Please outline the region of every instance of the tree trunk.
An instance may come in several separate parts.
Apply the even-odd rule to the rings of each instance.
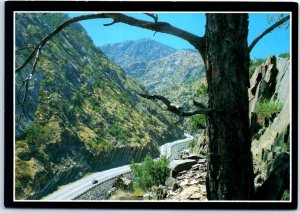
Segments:
[[[205,33],[206,45],[206,53],[204,58],[207,71],[207,75],[209,102],[209,108],[213,109],[213,112],[208,114],[208,135],[209,139],[208,150],[207,194],[208,200],[247,200],[252,198],[253,192],[253,169],[251,151],[251,144],[249,136],[248,99],[248,95],[247,91],[249,82],[249,55],[247,42],[248,28],[248,14],[207,14],[206,35]]]

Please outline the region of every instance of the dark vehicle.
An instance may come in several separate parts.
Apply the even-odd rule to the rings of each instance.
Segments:
[[[94,179],[92,182],[92,184],[94,184],[98,183],[98,180]]]

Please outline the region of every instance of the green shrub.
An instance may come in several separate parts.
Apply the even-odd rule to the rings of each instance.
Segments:
[[[204,128],[206,125],[206,119],[205,115],[201,115],[203,114],[199,115],[196,115],[191,118],[191,127],[193,131],[198,130],[200,128]]]
[[[197,94],[200,95],[207,95],[207,86],[202,82],[201,82],[197,90]]]
[[[143,190],[150,190],[152,186],[158,186],[159,184],[163,184],[170,173],[170,169],[168,167],[169,162],[165,156],[160,157],[160,159],[156,161],[153,160],[149,154],[148,154],[140,165],[133,163],[132,163],[130,167],[132,171],[135,178],[134,185],[135,188],[140,188]]]
[[[197,143],[197,142],[194,138],[191,142],[190,140],[189,147],[189,148],[194,149]]]
[[[278,57],[285,58],[290,58],[290,54],[288,51],[287,53],[283,53],[278,55]]]
[[[61,129],[58,122],[54,121],[50,121],[47,125],[43,126],[37,123],[33,122],[26,127],[25,130],[26,140],[29,146],[38,146],[42,144],[59,142],[61,139]]]
[[[96,140],[89,140],[85,141],[86,146],[91,150],[97,152],[106,151],[110,149],[111,148],[111,144],[104,138],[97,137]]]
[[[125,142],[126,138],[126,132],[123,127],[118,124],[113,124],[111,128],[111,134],[119,140],[124,140]]]
[[[25,129],[26,141],[31,145],[35,145],[36,143],[44,140],[43,137],[43,135],[42,126],[33,122],[34,123],[29,124]]]
[[[268,100],[265,100],[261,101],[256,104],[255,111],[257,112],[258,120],[262,120],[266,117],[268,117],[272,115],[274,113],[280,112],[283,106],[280,102],[276,101]]]

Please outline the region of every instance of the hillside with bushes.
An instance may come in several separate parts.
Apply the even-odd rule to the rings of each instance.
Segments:
[[[119,43],[102,46],[101,48],[110,59],[114,61],[122,67],[128,75],[143,85],[144,85],[149,94],[156,94],[161,95],[167,98],[173,103],[184,108],[186,110],[190,110],[194,108],[193,99],[204,102],[207,102],[207,96],[198,93],[200,85],[206,85],[205,78],[205,71],[203,59],[198,52],[191,50],[178,50],[150,39],[142,39],[135,41],[127,41]],[[199,131],[199,128],[193,128],[199,124],[189,118],[185,118],[184,121],[178,123],[187,131],[191,133]]]
[[[90,172],[102,170],[126,164],[132,160],[139,161],[149,152],[154,158],[159,154],[158,145],[168,141],[183,137],[183,131],[176,126],[174,119],[162,112],[161,108],[154,103],[146,103],[136,94],[144,91],[144,87],[137,83],[125,74],[121,67],[110,61],[100,49],[95,47],[83,27],[79,24],[74,24],[66,28],[45,45],[40,54],[36,69],[27,86],[23,81],[30,75],[32,64],[16,75],[16,107],[15,178],[16,199],[37,199],[52,191],[61,185],[77,179]],[[32,46],[37,43],[63,21],[67,19],[66,15],[53,13],[45,14],[36,13],[32,14],[25,14],[21,13],[16,15],[16,68],[20,65],[32,50]]]

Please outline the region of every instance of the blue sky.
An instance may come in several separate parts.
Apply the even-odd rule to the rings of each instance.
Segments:
[[[112,22],[110,19],[97,19],[95,20],[86,20],[80,22],[87,31],[89,35],[93,40],[95,45],[99,46],[111,43],[115,43],[130,40],[137,40],[143,38],[149,38],[178,49],[195,49],[189,43],[182,39],[169,35],[161,33],[156,33],[155,36],[153,31],[130,26],[125,24],[119,23],[106,27],[103,26],[103,24]],[[251,58],[264,58],[271,54],[276,55],[290,51],[290,29],[277,28],[272,32],[264,37],[254,48],[251,53]],[[205,31],[205,15],[200,13],[158,13],[159,21],[165,21],[177,27],[195,34],[199,36],[203,36]],[[258,35],[271,25],[268,21],[267,16],[275,16],[278,14],[254,13],[249,13],[249,27],[248,44]],[[145,20],[153,21],[154,20],[144,14],[136,13],[130,13],[126,15]],[[82,14],[76,13],[72,13],[68,16],[74,17]]]

